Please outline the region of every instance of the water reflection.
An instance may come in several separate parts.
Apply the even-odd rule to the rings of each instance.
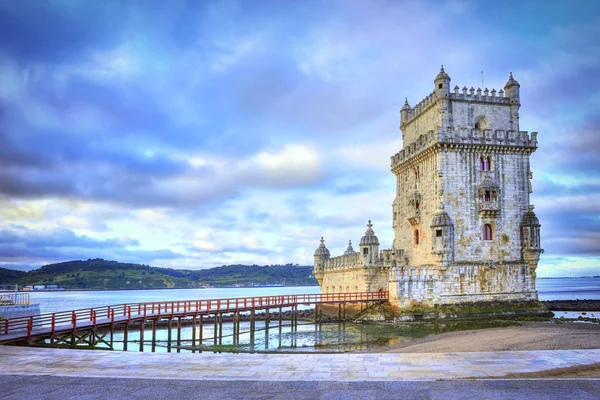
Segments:
[[[241,322],[239,342],[234,342],[233,323],[223,323],[222,335],[219,339],[219,328],[215,334],[215,325],[206,323],[202,329],[196,328],[196,346],[192,342],[192,326],[182,326],[179,336],[173,327],[170,337],[172,341],[168,342],[168,330],[164,327],[156,331],[155,352],[190,352],[195,351],[230,352],[341,352],[374,349],[407,343],[416,339],[446,332],[507,326],[521,324],[517,321],[503,320],[487,320],[434,323],[408,323],[400,325],[388,325],[378,324],[366,325],[350,323],[325,323],[319,324],[300,322],[295,326],[289,321],[283,321],[281,326],[276,322],[266,326],[263,321],[256,321],[254,335],[251,335],[249,322]],[[128,351],[139,351],[139,331],[131,328],[128,333]],[[123,350],[123,332],[114,332],[113,345],[115,350]],[[146,329],[144,340],[143,351],[148,352],[152,351],[152,340]]]

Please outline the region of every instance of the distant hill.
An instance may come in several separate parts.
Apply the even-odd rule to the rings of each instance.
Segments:
[[[164,288],[196,288],[206,285],[221,287],[239,285],[247,286],[284,283],[289,286],[318,285],[316,280],[311,274],[313,266],[281,265],[262,266],[254,265],[230,265],[201,270],[180,270],[97,259],[90,259],[52,264],[46,265],[38,269],[26,272],[0,268],[0,284],[16,283],[20,285],[57,285],[69,289],[141,289]]]

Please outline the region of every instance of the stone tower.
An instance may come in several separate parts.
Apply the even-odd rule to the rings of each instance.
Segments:
[[[389,299],[407,319],[419,319],[416,310],[428,310],[429,315],[438,314],[445,304],[485,302],[492,308],[496,302],[517,301],[530,303],[515,313],[527,309],[534,314],[548,311],[538,303],[535,285],[536,271],[542,250],[540,244],[540,224],[530,203],[531,181],[530,155],[537,149],[537,132],[519,131],[520,86],[511,73],[503,90],[451,87],[451,78],[442,67],[433,82],[433,91],[412,108],[406,99],[400,111],[400,128],[402,132],[403,149],[391,157],[391,169],[396,177],[396,192],[392,207],[392,226],[395,236],[391,249],[381,250],[370,221],[357,253],[349,246],[343,256],[331,257],[322,240],[315,254],[314,272],[324,293],[362,291],[389,291]]]
[[[392,157],[391,168],[397,179],[396,196],[393,205],[393,227],[395,234],[392,255],[402,254],[403,261],[390,271],[390,295],[399,298],[401,304],[417,299],[433,304],[466,301],[505,300],[536,300],[535,273],[540,254],[539,223],[530,204],[530,154],[537,149],[537,133],[519,131],[520,86],[511,73],[503,91],[456,87],[450,92],[451,78],[442,67],[434,82],[434,91],[413,108],[406,100],[400,112],[404,149]],[[403,287],[413,272],[421,279],[422,289],[410,295]]]

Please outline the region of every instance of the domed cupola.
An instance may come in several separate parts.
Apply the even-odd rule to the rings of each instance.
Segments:
[[[452,222],[449,216],[446,212],[442,210],[434,215],[431,225],[432,228],[450,226],[452,225]]]
[[[370,219],[367,225],[368,229],[366,230],[365,235],[361,238],[360,245],[360,251],[363,265],[370,265],[377,264],[378,259],[379,255],[379,242],[377,236],[375,236],[372,226],[373,226]]]
[[[356,254],[356,250],[355,252],[352,246],[351,239],[348,244],[348,246],[346,250],[343,254],[345,255],[349,255]]]
[[[315,257],[320,256],[322,256],[328,258],[330,257],[330,253],[326,246],[325,246],[323,237],[321,237],[320,243],[314,254]]]
[[[362,237],[360,243],[361,246],[366,245],[379,245],[379,242],[377,236],[375,236],[372,226],[373,226],[370,219],[367,224],[368,228],[365,233],[365,236]]]
[[[321,237],[320,244],[316,250],[314,254],[314,270],[322,272],[324,270],[326,261],[330,258],[330,253],[326,246],[325,246],[323,237]]]
[[[510,72],[509,78],[507,82],[504,87],[505,95],[506,97],[511,99],[511,103],[519,103],[519,95],[520,85],[514,78],[512,74],[512,72]]]
[[[440,71],[436,77],[434,81],[435,87],[435,92],[438,97],[448,97],[450,93],[450,85],[451,79],[444,69],[442,64]]]

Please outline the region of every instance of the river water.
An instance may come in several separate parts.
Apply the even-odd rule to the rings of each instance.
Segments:
[[[277,320],[273,320],[267,331],[262,321],[257,321],[254,343],[250,344],[249,322],[242,322],[240,344],[233,344],[231,323],[223,323],[223,340],[220,346],[213,346],[214,326],[209,323],[205,324],[202,331],[204,350],[253,352],[262,351],[341,351],[364,349],[396,344],[431,335],[449,331],[509,325],[515,322],[488,321],[455,323],[451,322],[431,324],[409,324],[405,326],[359,325],[343,323],[315,324],[301,321],[296,331],[290,328],[289,321],[284,321],[280,330]],[[309,287],[274,287],[140,290],[31,292],[31,301],[40,304],[41,313],[54,312],[128,303],[264,296],[288,294],[318,294],[321,290],[316,286]],[[538,279],[537,286],[540,300],[600,299],[600,278],[557,278],[555,279]],[[190,349],[192,333],[191,326],[182,326],[181,333],[180,351],[186,352]],[[166,352],[168,347],[166,329],[159,329],[157,333],[156,352]],[[139,351],[139,333],[133,330],[129,333],[128,350]],[[114,349],[122,349],[123,334],[116,331],[114,338]],[[145,342],[143,351],[150,351],[150,345]],[[173,352],[176,344],[171,342]],[[144,339],[148,340],[148,332]]]

